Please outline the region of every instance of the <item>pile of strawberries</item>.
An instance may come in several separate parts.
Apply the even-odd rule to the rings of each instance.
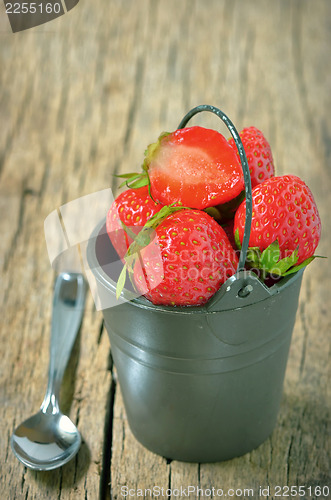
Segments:
[[[236,272],[244,231],[246,211],[244,178],[238,152],[233,139],[226,140],[219,132],[196,126],[161,134],[157,142],[147,147],[141,173],[124,174],[124,184],[128,188],[118,196],[108,212],[106,225],[111,242],[125,265],[118,281],[118,295],[124,287],[127,270],[137,290],[155,304],[178,306],[192,306],[205,304],[225,281]],[[321,231],[320,217],[311,191],[301,179],[293,175],[275,176],[274,164],[270,146],[261,132],[253,126],[242,130],[240,135],[247,158],[251,176],[253,206],[251,230],[246,266],[253,270],[264,280],[276,279],[299,270],[313,260],[315,250],[319,242]]]

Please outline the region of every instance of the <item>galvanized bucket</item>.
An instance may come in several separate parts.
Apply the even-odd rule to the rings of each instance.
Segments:
[[[104,321],[110,338],[112,353],[130,427],[137,440],[150,450],[169,459],[194,462],[212,462],[226,460],[243,454],[255,448],[268,438],[275,426],[282,394],[284,377],[297,307],[303,271],[288,276],[269,288],[262,283],[253,272],[243,270],[249,238],[251,210],[251,189],[247,162],[242,146],[237,144],[245,173],[247,212],[246,230],[237,273],[226,281],[221,288],[204,307],[155,306],[144,297],[135,297],[130,290],[124,289],[119,302],[115,299],[117,276],[109,275],[110,263],[119,260],[107,235],[104,221],[94,230],[87,247],[87,260],[95,278],[100,296],[108,296],[115,306],[103,310]],[[230,121],[219,109],[200,105],[187,115],[179,126],[183,126],[196,113],[202,111],[216,111],[229,128],[232,135],[240,143],[239,136]]]

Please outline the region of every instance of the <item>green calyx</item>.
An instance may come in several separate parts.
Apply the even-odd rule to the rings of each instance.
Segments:
[[[148,186],[149,190],[149,194],[152,199],[150,181],[148,173],[148,169],[151,162],[157,153],[160,147],[162,139],[171,133],[163,132],[155,143],[150,144],[147,148],[144,153],[145,157],[144,161],[142,165],[142,172],[138,173],[130,173],[115,175],[115,177],[124,179],[125,180],[119,185],[119,189],[125,186],[132,189],[137,189],[144,186]]]
[[[148,174],[145,172],[141,172],[143,173],[130,173],[118,175],[115,175],[115,177],[122,178],[126,179],[119,185],[119,189],[125,186],[132,189],[136,189],[145,186],[149,184]]]
[[[120,296],[125,284],[127,273],[128,272],[133,286],[135,285],[131,277],[133,273],[135,264],[137,260],[141,259],[141,255],[140,253],[142,249],[150,244],[152,240],[155,228],[167,217],[173,213],[188,208],[183,206],[175,206],[172,204],[163,206],[160,211],[155,214],[147,221],[137,235],[128,227],[122,223],[122,227],[128,235],[133,241],[129,247],[125,256],[124,257],[125,262],[117,282],[116,291],[117,300]]]
[[[258,269],[262,271],[262,276],[261,277],[265,279],[269,274],[277,277],[283,277],[296,272],[305,267],[317,257],[313,255],[297,265],[298,257],[298,247],[288,256],[280,260],[280,251],[278,239],[277,239],[269,245],[266,249],[262,251],[257,247],[249,247],[247,252],[246,263],[252,269]],[[239,236],[239,232],[238,228],[235,232],[235,241],[238,248],[241,249],[241,244]]]
[[[149,145],[148,146],[144,153],[145,154],[145,158],[143,163],[142,168],[145,172],[147,172],[150,164],[151,162],[155,157],[158,152],[161,145],[161,143],[165,137],[169,136],[171,134],[168,132],[165,132],[161,133],[156,142]]]

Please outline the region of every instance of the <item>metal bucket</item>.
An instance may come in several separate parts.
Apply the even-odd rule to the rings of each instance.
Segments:
[[[284,377],[297,307],[303,271],[290,275],[268,289],[254,274],[241,269],[224,283],[221,288],[205,306],[197,307],[156,306],[143,297],[135,298],[129,290],[123,290],[119,303],[115,297],[117,276],[109,276],[109,263],[118,259],[106,232],[103,220],[89,239],[87,250],[88,264],[94,275],[100,296],[106,296],[118,305],[103,310],[105,325],[109,334],[112,352],[130,428],[135,436],[146,448],[169,459],[196,462],[212,462],[226,460],[243,454],[257,447],[270,435],[276,423],[282,393]],[[246,176],[246,199],[249,205],[251,189]],[[245,260],[244,243],[241,257]],[[248,239],[250,225],[248,212]]]

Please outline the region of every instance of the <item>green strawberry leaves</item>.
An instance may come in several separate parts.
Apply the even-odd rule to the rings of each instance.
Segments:
[[[281,260],[277,260],[275,261],[273,265],[271,263],[270,267],[266,266],[264,269],[270,274],[274,274],[280,276],[286,276],[289,269],[296,265],[298,258],[298,248],[293,251],[291,255]],[[279,247],[278,240],[277,240],[267,248],[263,253],[268,252],[268,250],[271,246],[276,244],[277,249],[276,252],[278,251],[278,259],[279,259]],[[270,252],[272,260],[272,254],[273,250],[271,250]],[[295,269],[294,273],[295,272],[299,269]],[[262,260],[262,255],[261,258]]]
[[[262,251],[257,247],[249,247],[247,252],[246,261],[247,265],[251,268],[262,270],[262,277],[264,278],[268,275],[272,275],[280,277],[283,277],[296,272],[305,267],[314,260],[317,256],[310,257],[298,265],[296,265],[298,260],[298,247],[288,256],[280,260],[280,251],[278,239],[277,239],[269,245],[266,249]],[[239,232],[238,228],[235,232],[235,241],[238,248],[241,249],[241,244],[239,236]]]
[[[119,186],[119,188],[126,186],[129,188],[134,189],[145,186],[149,184],[149,181],[147,173],[143,172],[144,173],[131,173],[116,175],[114,176],[116,177],[125,179]]]
[[[126,277],[127,271],[126,265],[124,265],[119,276],[116,287],[116,299],[119,299],[120,296],[124,287],[126,281]]]
[[[278,240],[275,240],[268,248],[263,251],[260,257],[261,268],[268,271],[268,270],[273,269],[275,264],[279,261],[280,255],[279,245]]]
[[[294,266],[288,269],[283,275],[284,276],[294,273],[305,267],[317,257],[319,256],[311,256],[305,260],[300,264],[296,266]]]
[[[146,231],[146,229],[154,229],[167,217],[173,213],[177,212],[177,211],[189,208],[190,207],[185,207],[181,205],[173,204],[169,205],[165,205],[147,221],[141,231]],[[137,235],[139,236],[141,232]]]
[[[239,229],[237,228],[234,235],[235,242],[238,249],[241,250],[242,247],[239,235]]]

